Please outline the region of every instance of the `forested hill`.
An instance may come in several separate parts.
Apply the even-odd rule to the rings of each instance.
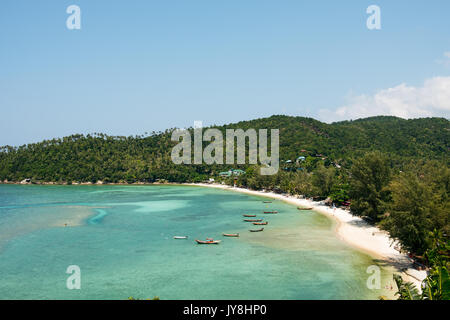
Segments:
[[[184,165],[175,165],[171,162],[170,153],[175,143],[170,141],[171,129],[148,136],[114,137],[101,134],[71,136],[18,147],[7,146],[0,148],[0,180],[17,181],[28,178],[38,181],[95,181],[99,180],[113,182],[126,181],[130,182],[163,179],[180,182],[204,179],[212,174],[216,174],[230,166]],[[310,118],[283,116],[279,115],[265,118],[241,122],[217,127],[223,131],[228,128],[280,129],[280,159],[285,160],[295,160],[299,155],[312,156],[321,154],[331,161],[339,163],[344,166],[351,166],[351,160],[359,157],[368,151],[377,150],[388,154],[394,164],[415,159],[437,159],[448,165],[448,153],[450,149],[450,126],[448,120],[441,118],[428,118],[408,120],[384,116],[327,124]]]
[[[450,122],[443,118],[427,118],[407,120],[389,116],[381,116],[362,119],[354,121],[346,121],[327,124],[310,118],[281,116],[272,116],[272,117],[237,123],[229,126],[239,128],[280,128],[280,138],[281,158],[294,158],[299,155],[300,150],[304,149],[325,155],[333,159],[348,159],[359,156],[366,152],[375,150],[391,154],[395,158],[401,158],[406,157],[426,159],[443,159],[450,150]]]

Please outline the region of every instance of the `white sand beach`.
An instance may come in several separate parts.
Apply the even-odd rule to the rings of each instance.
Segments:
[[[337,222],[336,227],[336,232],[339,238],[355,248],[368,254],[379,261],[380,264],[393,267],[401,274],[405,281],[413,282],[420,291],[420,283],[427,275],[426,271],[420,271],[412,268],[412,259],[395,249],[396,245],[389,237],[388,233],[368,224],[361,218],[351,215],[348,211],[338,208],[331,208],[320,203],[290,195],[282,194],[278,194],[271,192],[258,191],[218,184],[197,183],[189,185],[223,189],[276,199],[284,201],[300,207],[312,207],[314,211],[321,213],[333,219]]]

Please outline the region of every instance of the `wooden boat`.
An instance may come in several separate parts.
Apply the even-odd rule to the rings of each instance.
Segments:
[[[264,211],[264,214],[276,214],[279,212],[277,211]]]
[[[259,222],[263,221],[263,219],[244,219],[245,222]]]
[[[223,236],[228,237],[239,237],[239,233],[231,234],[223,233]]]
[[[263,228],[259,229],[255,229],[257,230],[253,229],[254,230],[248,230],[251,232],[261,232],[265,229]]]
[[[268,224],[267,220],[266,222],[253,222],[253,225],[268,225]]]
[[[188,239],[188,236],[174,236],[173,239]]]
[[[256,214],[243,214],[244,217],[256,217]]]
[[[272,201],[263,201],[263,203],[272,203]]]
[[[297,207],[298,210],[312,210],[313,208],[312,207],[308,208],[303,208]]]
[[[206,241],[200,240],[196,240],[198,239],[194,240],[199,244],[218,244],[222,241],[220,240],[207,239]]]

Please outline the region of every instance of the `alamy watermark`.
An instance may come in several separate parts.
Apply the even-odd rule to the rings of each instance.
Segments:
[[[222,132],[218,129],[210,128],[203,132],[201,121],[195,121],[193,131],[194,138],[193,145],[193,162],[192,159],[192,141],[190,131],[185,129],[178,129],[173,131],[171,139],[179,143],[172,149],[171,156],[173,163],[178,164],[224,164],[224,141],[225,143],[225,164],[235,164],[235,158],[237,164],[246,164],[246,145],[248,145],[248,164],[261,164],[260,175],[272,175],[277,173],[279,168],[279,129],[270,129],[270,156],[268,153],[268,129],[262,129],[257,130],[253,129],[226,129],[225,134],[225,142]],[[203,151],[203,142],[212,142],[207,146]]]
[[[81,270],[79,266],[77,265],[71,265],[67,267],[66,272],[66,273],[71,275],[66,279],[66,285],[67,289],[72,290],[76,289],[77,290],[81,289]]]
[[[79,6],[75,5],[71,5],[67,7],[66,12],[66,13],[71,15],[66,19],[66,27],[70,30],[77,30],[81,29],[81,10]]]
[[[368,289],[373,290],[377,290],[381,289],[381,268],[376,265],[371,265],[366,269],[366,273],[371,274],[368,278],[366,282],[366,285]]]
[[[66,13],[71,15],[66,19],[66,27],[70,30],[81,30],[81,8],[77,5],[71,5],[66,8]],[[366,25],[369,30],[381,30],[381,8],[377,5],[371,5],[366,8],[366,13],[370,15],[366,21]]]
[[[381,10],[379,6],[375,5],[371,5],[366,9],[366,13],[371,15],[367,18],[366,25],[369,30],[381,30]]]

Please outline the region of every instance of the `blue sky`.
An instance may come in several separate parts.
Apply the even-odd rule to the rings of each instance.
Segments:
[[[202,120],[204,125],[221,124],[280,114],[307,116],[328,122],[380,114],[392,114],[405,117],[438,116],[450,117],[450,1],[381,1],[347,0],[343,1],[231,0],[109,1],[98,0],[42,1],[3,0],[0,5],[0,145],[18,145],[78,133],[101,132],[116,135],[131,135],[174,127],[192,126],[194,120]],[[81,30],[67,30],[66,25],[66,8],[73,3],[81,8]],[[373,3],[381,8],[381,30],[368,30],[366,26],[366,8]]]

